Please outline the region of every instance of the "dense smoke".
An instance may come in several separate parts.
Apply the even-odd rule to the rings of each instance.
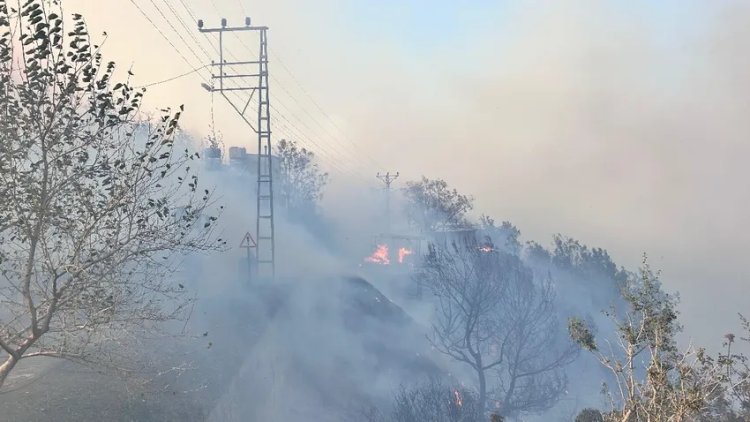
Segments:
[[[436,351],[426,339],[435,317],[435,304],[427,290],[420,289],[414,278],[432,236],[424,233],[422,242],[408,241],[410,255],[397,255],[403,245],[378,235],[387,226],[382,214],[372,212],[383,204],[383,192],[358,193],[367,201],[342,201],[335,196],[325,199],[325,206],[291,220],[283,207],[277,208],[277,236],[278,281],[270,286],[256,279],[247,271],[245,249],[237,248],[247,227],[254,223],[254,201],[247,189],[253,178],[227,165],[220,170],[202,172],[203,182],[218,187],[217,201],[226,205],[220,223],[220,232],[230,246],[226,252],[196,259],[190,267],[189,284],[200,296],[187,327],[195,334],[208,332],[212,355],[230,355],[198,370],[231,374],[207,414],[213,420],[267,419],[290,420],[308,416],[318,420],[346,420],[371,408],[389,409],[399,388],[408,388],[438,377],[449,384],[464,385],[471,391],[475,383],[471,371]],[[476,239],[492,239],[494,248],[523,261],[539,284],[548,279],[554,293],[554,302],[560,322],[557,329],[563,338],[567,336],[564,325],[567,316],[580,315],[604,325],[599,311],[618,304],[618,286],[624,275],[601,249],[592,250],[571,239],[558,237],[549,249],[537,244],[522,245],[519,231],[510,224],[496,225],[492,221],[475,233]],[[543,418],[601,404],[600,383],[607,376],[582,356],[563,372],[587,375],[573,377],[562,398]],[[393,191],[391,226],[405,233],[419,234],[410,228],[404,208],[408,206],[398,191]],[[377,251],[385,245],[389,265],[365,257]],[[330,223],[329,213],[359,216]],[[373,218],[366,227],[361,224],[362,215]]]
[[[633,7],[586,3],[493,9],[482,19],[474,13],[455,14],[463,22],[483,22],[459,34],[413,29],[416,10],[388,5],[366,17],[369,26],[393,19],[396,29],[372,41],[359,22],[323,21],[346,8],[340,0],[302,6],[290,2],[267,2],[257,10],[269,17],[267,24],[278,23],[280,45],[301,43],[289,67],[306,68],[306,59],[339,57],[334,71],[322,60],[308,60],[313,92],[326,92],[323,103],[347,112],[348,133],[416,184],[421,173],[447,179],[462,192],[476,196],[475,209],[455,221],[476,228],[470,235],[481,247],[509,255],[533,275],[535,286],[550,286],[560,337],[566,339],[565,321],[572,316],[583,318],[600,338],[615,340],[610,321],[601,312],[620,313],[626,305],[619,293],[643,251],[654,252],[655,266],[666,269],[665,285],[685,295],[686,337],[697,337],[710,348],[720,345],[719,322],[730,327],[744,295],[729,294],[743,285],[746,238],[740,235],[750,202],[746,189],[746,99],[748,86],[744,70],[748,47],[746,5],[730,3],[717,6],[691,3],[673,17],[669,8],[655,8],[653,16]],[[202,168],[201,183],[213,189],[216,206],[223,205],[217,233],[225,241],[227,250],[185,257],[177,275],[194,302],[186,311],[186,319],[165,327],[178,336],[145,340],[144,348],[133,353],[147,367],[157,368],[146,389],[126,387],[129,404],[146,400],[137,396],[146,390],[157,403],[148,409],[170,408],[162,417],[182,420],[356,420],[374,409],[387,415],[396,401],[425,384],[442,394],[445,387],[461,386],[469,404],[476,389],[475,373],[436,350],[427,339],[436,320],[436,301],[414,278],[431,243],[446,242],[447,235],[436,226],[414,224],[407,211],[409,195],[395,189],[391,198],[391,216],[384,212],[384,192],[348,175],[358,165],[323,153],[317,158],[329,164],[343,162],[346,172],[334,174],[321,202],[303,212],[276,211],[277,280],[272,285],[252,276],[252,251],[240,247],[245,233],[255,233],[254,179],[225,161],[219,169]],[[513,414],[528,420],[569,420],[583,407],[604,408],[601,381],[610,380],[602,368],[585,353],[564,366],[567,386],[551,408]],[[611,247],[629,268],[623,268],[605,251],[561,235],[548,234],[562,232]],[[247,131],[230,122],[229,113],[216,113],[234,145]],[[186,128],[201,130],[207,117],[187,113]],[[13,384],[8,398],[22,396],[26,385]],[[124,37],[112,39],[120,49],[137,43]],[[341,53],[362,49],[367,40],[368,57]],[[491,223],[480,215],[486,212],[509,223]],[[30,366],[21,365],[15,384],[26,376]],[[153,100],[160,101],[177,93],[162,90]],[[128,416],[140,416],[136,407],[119,410]],[[188,99],[196,105],[207,102],[204,96]],[[204,145],[186,139],[194,151]],[[421,49],[426,38],[434,47]],[[394,240],[393,233],[411,236]]]

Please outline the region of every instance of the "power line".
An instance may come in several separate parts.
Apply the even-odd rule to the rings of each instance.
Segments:
[[[278,62],[295,83],[317,108],[328,120],[335,129],[343,136],[343,132],[336,124],[320,105],[302,85],[298,79],[278,55],[276,55],[276,59]],[[377,168],[381,167],[379,163],[356,144],[348,138],[344,137],[346,141],[355,148],[359,150],[365,158],[369,159],[372,164]],[[272,75],[272,78],[294,102],[301,105],[297,99],[276,77]],[[318,121],[304,108],[301,109],[322,129],[327,132],[328,135],[332,135]],[[251,49],[242,39],[237,36],[238,39],[243,46],[249,50]],[[273,50],[269,48],[269,51],[273,54],[275,54]]]
[[[329,150],[321,151],[317,156],[335,171],[343,175],[352,173],[348,171],[336,164],[336,159],[332,154],[329,158]],[[289,126],[293,126],[293,123],[282,113],[274,107],[274,111],[287,123],[281,125],[288,135],[293,135],[286,137],[301,138],[305,137],[295,125],[296,132],[292,130]],[[205,65],[168,79],[143,86],[146,87],[168,82],[204,69],[210,65]],[[186,25],[174,8],[170,8],[173,14],[184,29]],[[189,15],[194,16],[191,9],[183,0],[179,0]],[[210,56],[202,46],[197,38],[193,37],[194,39],[206,56],[210,60]],[[240,94],[235,91],[229,94],[244,102]],[[316,142],[309,138],[307,140],[322,150],[322,147]],[[160,31],[163,37],[168,40],[173,47],[176,48],[164,33]],[[218,50],[213,43],[212,44],[209,39],[209,43],[214,49]],[[201,60],[194,51],[193,56]],[[153,21],[149,19],[152,24],[157,25]],[[177,31],[173,26],[172,30]],[[184,37],[179,37],[184,41]],[[160,28],[156,27],[157,31]]]
[[[239,5],[242,12],[244,16],[249,16],[249,14],[247,12],[246,8],[245,8],[243,3],[242,0],[237,0],[237,2]]]
[[[275,113],[283,122],[276,121],[277,128],[280,127],[281,131],[285,131],[288,136],[282,136],[280,138],[303,139],[295,133],[299,133],[294,131],[288,126],[292,123],[284,115],[274,110]],[[352,174],[359,177],[359,174],[347,170],[339,166],[335,160],[326,155],[317,152],[315,155],[324,162],[333,170],[343,175]]]
[[[275,107],[272,107],[274,113],[280,117],[286,123],[284,128],[288,130],[291,135],[292,129],[289,128],[290,125],[294,130],[295,137],[302,140],[306,139],[313,144],[319,148],[323,149],[323,147],[319,144],[307,136],[282,113],[278,111]],[[333,167],[343,174],[352,174],[358,177],[364,177],[357,173],[340,166],[336,161],[336,157],[332,157],[332,161],[328,162],[330,166]],[[328,151],[327,147],[324,151]]]
[[[134,0],[130,0],[130,1],[148,21],[169,44],[182,59],[192,68],[194,66],[190,62],[179,50],[174,44],[164,33],[145,12]]]
[[[195,56],[198,57],[198,56],[190,45],[182,36],[178,30],[174,26],[172,23],[165,15],[162,11],[156,4],[153,0],[149,0],[154,7],[157,11],[177,35],[180,39],[187,47],[190,52]]]
[[[166,5],[173,15],[181,25],[186,32],[203,52],[207,56],[205,57],[210,57],[209,53],[205,49],[191,29],[186,25],[177,12],[172,6],[168,0],[162,0]]]
[[[325,152],[321,152],[319,155],[329,166],[334,168],[337,171],[345,175],[345,171],[335,164],[337,159],[333,158],[330,161],[324,158],[328,156]],[[187,28],[184,22],[174,8],[169,8],[172,10],[173,14],[177,20],[179,20],[183,28]],[[185,4],[183,0],[180,0],[183,6],[190,16],[194,16],[191,10],[187,4]],[[274,107],[274,111],[279,113],[282,118],[287,121],[290,126],[294,125],[288,119],[275,108]],[[230,93],[234,97],[244,102],[240,94],[235,91]],[[286,126],[288,125],[284,125],[284,129],[286,129],[290,135],[293,131]],[[206,58],[210,59],[210,55],[200,46],[206,56]],[[320,148],[320,145],[308,138],[309,141],[314,144]],[[209,38],[209,44],[216,49],[215,45],[211,43]],[[193,52],[194,57],[198,58],[200,60],[195,52]],[[180,37],[184,43],[185,41],[184,37]],[[173,25],[172,29],[176,31],[177,30]],[[197,43],[198,43],[198,40],[194,38]],[[300,136],[293,136],[296,137],[302,137]],[[234,57],[232,54],[230,57]],[[234,59],[236,60],[236,56]]]
[[[196,16],[193,12],[189,5],[187,4],[185,0],[179,0],[181,4],[194,24],[197,24],[197,20]],[[212,43],[210,38],[206,39],[204,38],[213,49],[215,53],[219,53],[217,46],[213,43]],[[185,25],[183,25],[188,33],[192,34],[192,30]],[[210,60],[210,55],[206,52],[206,57]],[[199,44],[201,43],[194,37]],[[182,20],[179,17],[177,18]],[[168,0],[164,0],[165,2]]]
[[[285,116],[277,107],[272,105],[272,110],[284,118],[290,126],[296,129],[297,137],[301,139],[306,139],[311,143],[318,147],[322,153],[326,153],[330,154],[333,160],[341,160],[342,157],[347,162],[351,156],[356,160],[358,156],[350,154],[349,158],[348,156],[341,153],[337,154],[332,151],[343,151],[350,152],[346,150],[338,150],[333,147],[326,144],[321,145],[313,140],[301,129]],[[274,102],[279,105],[288,112],[293,115],[291,108],[284,102],[278,99]],[[278,84],[294,101],[294,97],[286,89],[281,82],[272,76],[270,77]],[[227,47],[227,56],[234,61],[240,61]],[[309,132],[314,132],[303,120],[297,119],[298,123],[304,126]],[[362,175],[350,171],[349,173],[356,175],[364,180],[369,180]],[[246,48],[252,52],[250,47],[240,40]],[[341,156],[338,158],[335,156],[337,155]],[[332,161],[330,165],[334,165]],[[328,148],[334,148],[332,150]],[[314,119],[311,115],[310,117]]]
[[[334,128],[343,136],[343,132],[329,115],[323,109],[320,105],[309,93],[299,81],[297,78],[286,65],[282,59],[275,53],[275,50],[270,50],[272,56],[276,56],[276,59],[282,67],[291,77],[295,83],[317,108],[329,121]],[[367,158],[376,166],[380,167],[380,164],[373,158],[363,150],[361,150],[366,158]],[[348,141],[351,145],[358,149],[361,147],[348,138],[343,138]]]
[[[314,144],[319,146],[320,148],[324,148],[328,151],[330,151],[329,149],[330,147],[333,151],[337,151],[334,147],[324,143],[325,147],[322,146],[311,140]],[[303,127],[309,131],[311,131],[310,127],[303,121],[302,120],[298,120],[298,121]],[[303,134],[306,132],[297,126],[293,124],[293,126],[301,133],[299,134]],[[280,100],[276,102],[282,105],[283,106],[289,111],[291,112],[287,106],[281,101]],[[345,160],[346,158],[347,157],[342,154],[338,154],[341,155]],[[309,137],[305,135],[306,139],[310,139]]]
[[[298,104],[301,104],[297,100],[295,96],[289,92],[283,84],[271,73],[271,78],[274,82],[278,84],[281,89],[286,92],[289,97]],[[339,154],[344,158],[348,154],[352,158],[355,162],[361,158],[345,149],[339,151],[345,151],[347,154],[344,154],[340,152]],[[237,34],[235,34],[238,39],[245,49],[253,53],[253,49],[247,45],[241,37]],[[292,115],[294,114],[288,106],[281,100],[275,101],[280,105]],[[184,1],[185,0],[180,0],[180,1],[186,9],[189,15],[191,15],[194,19],[194,15],[190,9]],[[229,57],[236,61],[238,61],[235,55],[227,48],[225,48]],[[215,2],[211,0],[212,5],[217,14],[222,15],[218,8]],[[301,119],[297,119],[300,123],[304,125],[308,130],[308,131],[312,131],[307,124],[305,124]],[[316,119],[303,107],[303,111],[314,120]],[[321,146],[307,137],[314,144],[321,148]],[[364,181],[368,179],[360,175]],[[212,42],[211,45],[218,51]],[[322,126],[316,121],[322,129]],[[302,131],[298,129],[299,132],[302,133]],[[344,160],[349,161],[349,158]],[[273,111],[277,112],[276,110]]]
[[[301,105],[300,101],[274,76],[271,77],[289,97],[293,101],[298,104],[304,113],[309,117],[328,135],[333,135],[324,128],[317,119],[311,115],[309,111]],[[312,98],[308,92],[304,89],[296,78],[286,66],[279,60],[280,63],[287,72],[303,90],[312,101]],[[347,149],[343,149],[355,160],[360,160],[360,155],[351,152]],[[376,161],[366,153],[361,154],[370,159],[370,161],[374,164],[376,168],[380,167]],[[331,121],[333,120],[325,113],[320,106],[316,103],[319,110]],[[242,39],[239,40],[247,50],[252,50]],[[356,148],[357,146],[352,141],[347,138],[350,144]],[[330,137],[339,140],[334,135]],[[307,130],[311,130],[306,124]]]
[[[308,110],[302,106],[298,99],[272,74],[270,77],[289,97],[293,101],[300,106],[303,112],[313,120],[323,131],[327,132],[326,136],[331,136],[332,139],[338,139],[325,129],[314,116],[312,116]],[[345,148],[342,148],[341,151],[345,152],[353,161],[360,161],[361,157],[357,154],[352,152]],[[246,49],[252,53],[253,49],[245,43],[243,39],[238,34],[234,34],[239,41]],[[210,0],[215,11],[220,15],[221,14],[214,0]],[[291,109],[283,102],[278,100],[276,101],[291,113]],[[236,58],[227,47],[226,50],[228,55],[236,61]],[[299,118],[298,121],[310,131],[313,130]],[[379,166],[375,160],[368,156],[373,163],[375,163],[376,168]],[[286,69],[289,74],[290,72],[287,67]],[[353,146],[355,144],[350,141]],[[369,166],[369,163],[364,165]],[[322,110],[319,105],[317,106]]]
[[[306,140],[319,148],[320,152],[319,157],[328,163],[332,169],[342,174],[353,174],[363,180],[367,180],[361,175],[355,172],[345,170],[338,164],[341,160],[329,149],[327,143],[325,148],[308,136],[291,121],[287,116],[274,107],[274,112],[278,114],[284,121],[283,129],[289,134],[297,133],[296,137]],[[138,4],[131,0],[131,2],[180,56],[188,65],[192,67],[191,63],[154,21],[145,12]],[[202,61],[196,52],[190,46],[177,28],[168,21],[167,23],[197,60]],[[154,83],[148,86],[167,82],[194,73],[206,68],[208,66],[201,66],[190,71],[172,78]],[[165,0],[167,6],[183,28],[188,30],[183,20],[172,6]],[[188,4],[183,0],[179,0],[185,10],[190,17],[195,19],[195,16]],[[193,35],[192,37],[201,51],[210,59],[210,56],[197,38]],[[151,0],[152,5],[155,7],[164,20],[169,20],[158,6]],[[238,92],[234,91],[229,94],[243,102],[245,101]],[[293,95],[277,80],[280,86],[294,100]],[[277,103],[291,113],[291,111],[287,105],[280,101]],[[209,45],[218,52],[218,48],[208,39]],[[309,130],[311,129],[302,120],[297,120]],[[227,51],[230,57],[235,57],[231,52]],[[205,76],[201,76],[204,81],[208,81]],[[247,48],[247,45],[240,39],[243,45]],[[236,85],[240,82],[233,81]],[[191,36],[193,32],[188,32]],[[289,127],[294,127],[294,131]],[[332,151],[337,151],[334,147]]]
[[[153,86],[159,85],[173,81],[192,74],[204,69],[209,65],[202,65],[204,66],[197,67],[189,71],[173,77],[163,80],[156,82],[149,83],[136,88],[147,88]]]
[[[163,0],[173,15],[204,54],[207,59],[210,59],[210,55],[203,46],[200,41],[189,29],[177,12],[167,0]],[[205,61],[198,56],[198,55],[190,46],[177,28],[174,27],[158,6],[151,0],[152,5],[156,8],[159,13],[167,22],[180,39],[188,48],[196,59],[200,62]],[[180,0],[183,6],[190,16],[194,16],[191,10],[184,0]],[[157,28],[165,39],[169,40],[158,27]],[[148,20],[154,25],[156,24],[150,19]],[[173,43],[169,43],[176,49]],[[208,67],[208,65],[204,65],[203,68]],[[216,49],[210,42],[209,44]],[[208,80],[204,77],[204,81]]]

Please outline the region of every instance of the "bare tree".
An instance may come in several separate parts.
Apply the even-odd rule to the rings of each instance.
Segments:
[[[182,253],[212,248],[217,245],[210,232],[215,217],[208,215],[210,192],[198,189],[198,177],[189,170],[194,156],[176,146],[173,139],[180,114],[164,110],[164,116],[153,124],[141,124],[137,118],[144,93],[124,83],[113,83],[114,63],[103,63],[99,48],[91,42],[83,16],[73,15],[73,28],[65,28],[54,1],[30,0],[14,11],[5,0],[0,0],[0,137],[0,325],[0,347],[5,355],[0,371],[0,386],[20,360],[39,355],[94,361],[120,350],[129,337],[148,331],[156,324],[179,316],[187,301],[183,287],[169,276]]]
[[[477,397],[471,390],[461,387],[453,387],[437,379],[431,379],[409,387],[402,387],[395,396],[392,408],[385,413],[376,409],[372,409],[364,415],[368,422],[480,422],[485,421],[477,404]]]
[[[304,210],[315,205],[322,197],[324,187],[328,179],[328,173],[321,171],[316,161],[315,154],[311,151],[299,146],[296,142],[283,139],[277,143],[276,147],[280,162],[281,177],[280,184],[282,196],[288,209],[294,211]]]
[[[652,272],[645,259],[638,277],[631,277],[622,291],[629,308],[624,315],[609,314],[616,326],[618,342],[614,345],[607,340],[605,351],[597,344],[595,336],[584,322],[573,318],[569,323],[570,334],[580,345],[594,354],[602,365],[610,370],[616,382],[615,388],[606,390],[611,406],[610,412],[605,415],[605,420],[623,422],[658,421],[679,422],[693,420],[701,415],[719,395],[727,380],[725,365],[707,355],[703,349],[690,347],[684,352],[679,350],[675,337],[682,330],[677,320],[676,299],[662,290],[658,275]]]
[[[477,375],[479,396],[478,400],[480,408],[486,408],[487,396],[487,371],[500,364],[502,360],[497,357],[497,350],[493,349],[493,336],[498,322],[494,318],[499,312],[499,305],[506,287],[504,266],[499,255],[483,253],[476,248],[458,246],[455,242],[449,250],[432,245],[418,276],[418,282],[426,287],[436,296],[438,308],[430,340],[437,350],[471,367]]]
[[[470,367],[477,375],[478,403],[481,409],[486,409],[488,400],[492,399],[501,415],[513,416],[523,412],[545,411],[558,400],[568,382],[562,368],[574,359],[578,349],[555,333],[565,332],[559,327],[553,305],[553,293],[548,283],[538,287],[534,282],[532,272],[515,256],[473,244],[461,245],[453,244],[450,248],[431,247],[417,280],[429,288],[436,296],[437,310],[430,340],[437,350]]]
[[[466,223],[465,217],[467,212],[473,208],[471,197],[460,194],[456,189],[450,189],[445,181],[438,179],[434,180],[424,177],[419,181],[409,181],[403,190],[406,200],[406,212],[408,220],[422,231],[432,231],[442,226],[462,225]]]
[[[523,413],[540,413],[549,409],[562,397],[569,383],[564,368],[578,356],[580,348],[566,337],[564,327],[560,323],[554,304],[555,296],[550,282],[546,280],[536,284],[527,271],[520,276],[511,278],[501,304],[501,312],[496,333],[496,341],[500,346],[503,362],[494,369],[496,382],[496,387],[492,394],[502,415],[510,417],[516,417]]]

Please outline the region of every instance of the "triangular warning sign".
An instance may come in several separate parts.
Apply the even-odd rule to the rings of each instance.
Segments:
[[[245,236],[243,238],[240,245],[241,248],[253,248],[257,247],[257,243],[248,231]]]

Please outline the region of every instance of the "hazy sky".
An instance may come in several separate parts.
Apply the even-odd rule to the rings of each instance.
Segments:
[[[108,32],[105,55],[127,69],[132,63],[137,85],[167,79],[208,62],[201,50],[214,54],[183,5],[214,27],[224,15],[231,24],[242,25],[245,9],[256,24],[269,25],[275,135],[295,139],[317,151],[336,180],[373,181],[375,171],[401,171],[403,181],[421,176],[440,177],[476,198],[477,210],[516,224],[527,239],[545,243],[557,232],[609,249],[616,261],[632,268],[647,251],[669,287],[681,292],[686,325],[704,342],[720,342],[725,328],[734,328],[736,311],[750,312],[743,298],[748,277],[746,252],[750,251],[750,173],[748,169],[750,92],[750,8],[745,2],[645,1],[620,2],[347,0],[134,0],[188,60],[188,65],[129,0],[64,0],[66,11],[84,13],[95,33]],[[204,136],[209,131],[211,96],[199,86],[205,71],[149,88],[150,106],[187,105],[183,126]],[[215,99],[216,124],[228,145],[253,146],[250,132],[217,95]],[[257,40],[247,38],[251,52],[231,36],[227,46],[238,59],[257,52]],[[191,47],[186,47],[165,16]]]

